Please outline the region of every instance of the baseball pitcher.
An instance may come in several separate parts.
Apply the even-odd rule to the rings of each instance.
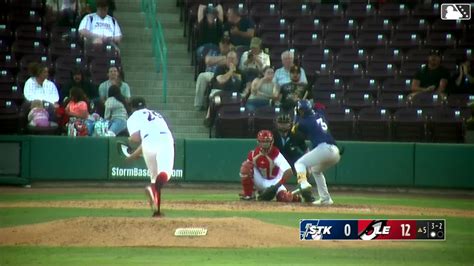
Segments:
[[[127,120],[127,126],[130,136],[128,141],[142,144],[126,159],[136,159],[143,155],[147,167],[150,173],[151,185],[147,186],[145,192],[153,212],[153,217],[161,216],[160,209],[161,193],[161,189],[168,181],[171,177],[174,160],[174,140],[166,122],[158,112],[147,109],[145,104],[145,100],[140,97],[132,98],[131,105],[133,113]]]

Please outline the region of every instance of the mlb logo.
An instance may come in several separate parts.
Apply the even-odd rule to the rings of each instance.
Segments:
[[[468,3],[458,3],[454,4],[441,4],[441,19],[444,20],[470,20],[471,18],[471,5]]]

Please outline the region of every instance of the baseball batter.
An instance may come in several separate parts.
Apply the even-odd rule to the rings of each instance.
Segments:
[[[240,174],[243,188],[243,192],[240,196],[242,200],[254,200],[254,186],[259,193],[258,200],[270,201],[276,196],[277,201],[284,202],[290,202],[299,200],[299,197],[291,195],[283,184],[292,176],[292,172],[291,167],[287,161],[280,152],[273,144],[274,140],[271,132],[267,130],[262,130],[258,132],[257,139],[258,144],[257,148],[249,152],[247,160],[242,163]]]
[[[150,203],[154,217],[161,216],[160,210],[161,188],[167,183],[171,176],[173,168],[174,158],[174,140],[166,122],[161,115],[157,112],[146,108],[145,100],[140,97],[132,98],[131,105],[133,113],[127,120],[127,127],[130,135],[129,140],[131,142],[142,143],[127,159],[138,159],[142,154],[150,174],[151,185],[147,186],[145,191]]]
[[[335,141],[329,131],[326,119],[321,109],[313,110],[311,103],[307,100],[301,100],[297,102],[296,110],[297,112],[294,123],[293,130],[303,133],[307,139],[311,141],[313,149],[304,155],[295,162],[294,166],[297,173],[297,177],[298,183],[302,191],[306,191],[311,190],[311,186],[308,182],[306,169],[310,168],[313,175],[317,186],[317,190],[320,198],[312,203],[315,205],[330,205],[334,203],[329,193],[323,172],[338,163],[340,159],[340,153]]]

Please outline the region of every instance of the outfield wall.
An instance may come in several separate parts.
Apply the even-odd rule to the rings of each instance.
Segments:
[[[439,187],[470,189],[474,188],[474,144],[385,143],[377,142],[346,142],[342,141],[338,143],[345,151],[339,164],[325,173],[329,185],[425,187]],[[0,150],[5,151],[0,154],[0,183],[9,184],[25,184],[31,181],[53,181],[86,180],[104,181],[117,180],[148,180],[146,167],[143,161],[127,162],[120,157],[116,147],[117,138],[75,138],[55,136],[0,136]],[[172,179],[185,182],[239,182],[238,172],[242,161],[246,158],[248,151],[254,147],[256,140],[242,139],[178,139],[175,144],[176,156]],[[295,183],[294,177],[290,182]],[[20,161],[17,166],[15,160]]]

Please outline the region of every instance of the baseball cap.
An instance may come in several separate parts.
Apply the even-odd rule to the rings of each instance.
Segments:
[[[253,37],[251,40],[250,44],[250,48],[259,48],[261,47],[262,41],[261,39],[257,37]]]
[[[145,99],[142,97],[133,97],[131,101],[131,107],[135,109],[141,109],[146,107]]]
[[[298,65],[294,65],[290,67],[290,73],[301,73],[301,70],[299,66]]]
[[[439,50],[435,49],[431,49],[429,55],[431,56],[432,55],[441,56],[441,54]]]

